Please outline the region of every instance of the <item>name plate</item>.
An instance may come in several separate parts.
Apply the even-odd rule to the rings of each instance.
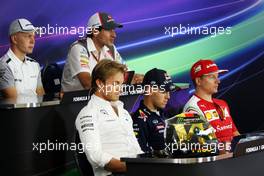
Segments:
[[[248,136],[239,140],[239,141],[236,145],[234,152],[234,157],[242,156],[245,155],[258,152],[264,151],[264,134],[262,133],[258,134],[256,134]]]
[[[65,92],[61,101],[62,104],[76,103],[81,102],[88,102],[89,96],[89,90],[80,90],[82,91],[66,92]]]

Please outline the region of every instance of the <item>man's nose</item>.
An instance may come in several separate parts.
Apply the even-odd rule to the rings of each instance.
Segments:
[[[216,80],[218,85],[220,82],[220,80],[217,76],[217,78]]]
[[[32,36],[30,38],[30,43],[34,43],[33,44],[35,43],[35,38],[36,37]]]
[[[112,30],[111,31],[111,36],[114,38],[116,38],[116,33],[114,29]]]
[[[170,92],[166,92],[166,99],[170,99]]]

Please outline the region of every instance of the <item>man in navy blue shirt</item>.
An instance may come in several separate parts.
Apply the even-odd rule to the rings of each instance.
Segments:
[[[164,109],[170,97],[170,91],[174,91],[176,87],[172,82],[171,78],[166,72],[166,71],[155,68],[146,73],[143,80],[144,89],[145,91],[144,98],[141,102],[139,108],[134,112],[132,116],[133,120],[133,126],[134,132],[137,138],[141,148],[145,153],[151,153],[161,151],[165,148],[164,132],[165,128],[165,123],[162,109]]]

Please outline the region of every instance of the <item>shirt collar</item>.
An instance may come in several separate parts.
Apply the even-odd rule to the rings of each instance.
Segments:
[[[92,52],[97,51],[97,50],[93,41],[91,38],[87,37],[87,47],[89,52]],[[105,52],[106,52],[110,49],[106,46],[103,46],[103,48],[101,50]]]
[[[162,116],[163,112],[161,109],[158,110],[159,114],[155,112],[154,112],[147,108],[149,107],[145,106],[144,101],[145,100],[141,100],[140,105],[140,109],[141,109],[146,113],[149,115],[154,114],[160,116]]]
[[[210,104],[214,104],[215,100],[214,102],[214,98],[212,98],[212,102],[206,100],[195,94],[194,95],[194,96]]]
[[[14,53],[11,49],[10,47],[7,53],[8,57],[14,61],[20,64],[26,63],[26,58],[25,56],[24,62],[19,59]]]

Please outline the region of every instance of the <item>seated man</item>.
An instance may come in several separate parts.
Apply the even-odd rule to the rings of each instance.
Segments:
[[[143,80],[143,85],[145,86],[146,90],[144,98],[141,102],[139,107],[133,115],[133,126],[135,134],[138,140],[142,150],[145,152],[152,152],[158,155],[163,153],[162,151],[165,147],[164,133],[165,127],[165,120],[162,109],[164,109],[170,97],[170,91],[175,90],[175,86],[172,82],[171,78],[166,72],[166,71],[155,68],[146,73]]]
[[[87,29],[88,33],[86,38],[77,41],[73,43],[68,52],[67,59],[63,70],[62,81],[62,92],[66,92],[79,90],[90,89],[91,87],[91,73],[95,66],[100,60],[105,59],[113,60],[123,64],[123,60],[114,45],[114,41],[116,37],[115,29],[123,26],[115,22],[115,21],[109,14],[101,12],[97,12],[88,19]],[[143,76],[136,74],[134,78],[134,82],[142,82]]]
[[[92,92],[96,92],[91,97],[87,105],[80,112],[76,120],[76,127],[79,133],[80,139],[85,148],[84,150],[88,159],[92,166],[96,176],[104,176],[109,175],[113,172],[126,172],[126,167],[125,163],[120,161],[120,157],[127,157],[131,155],[134,156],[142,152],[133,131],[132,125],[133,123],[130,115],[123,107],[123,103],[119,101],[119,97],[124,78],[124,74],[126,69],[125,65],[118,63],[118,62],[104,59],[98,63],[93,70],[92,75]]]
[[[11,24],[9,28],[10,47],[8,51],[0,60],[0,86],[1,96],[8,98],[14,98],[20,95],[25,95],[29,96],[34,95],[43,95],[44,91],[41,80],[40,66],[35,60],[25,55],[27,54],[31,54],[33,50],[35,43],[35,29],[33,25],[28,20],[24,19],[15,19]]]
[[[191,98],[186,104],[184,108],[184,112],[195,112],[202,116],[206,120],[210,123],[215,130],[216,138],[217,136],[218,141],[223,143],[230,144],[233,137],[239,135],[239,133],[234,123],[230,114],[229,108],[226,102],[222,100],[213,98],[213,94],[217,93],[220,81],[218,77],[219,73],[225,72],[228,70],[219,70],[217,65],[211,60],[200,60],[194,64],[191,69],[191,77],[195,87],[195,93]]]

